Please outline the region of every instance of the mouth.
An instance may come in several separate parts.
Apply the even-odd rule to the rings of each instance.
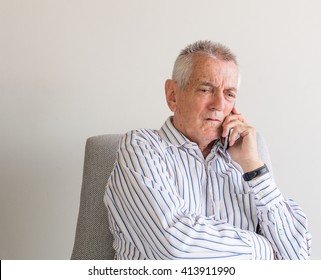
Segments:
[[[220,124],[221,120],[220,119],[214,118],[206,118],[206,121],[217,122],[219,122]]]

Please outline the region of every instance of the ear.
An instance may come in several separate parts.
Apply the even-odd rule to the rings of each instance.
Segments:
[[[165,88],[166,98],[169,109],[173,112],[176,112],[177,102],[178,86],[176,82],[172,80],[168,79],[165,83]]]

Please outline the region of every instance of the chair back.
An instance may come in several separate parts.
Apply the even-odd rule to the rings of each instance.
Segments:
[[[86,143],[82,185],[80,197],[80,204],[77,224],[74,244],[71,259],[81,259],[85,260],[96,259],[114,259],[114,250],[112,246],[113,241],[113,237],[109,229],[107,214],[107,210],[103,201],[104,194],[108,179],[113,168],[121,134],[112,134],[110,135],[101,135],[88,138]]]

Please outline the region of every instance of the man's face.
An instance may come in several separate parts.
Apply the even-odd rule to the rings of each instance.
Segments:
[[[230,61],[223,61],[198,54],[193,56],[193,69],[184,89],[180,89],[176,82],[172,81],[172,94],[167,90],[167,99],[169,107],[174,113],[174,117],[173,122],[175,127],[183,133],[188,138],[199,145],[207,145],[214,140],[220,138],[222,131],[222,123],[227,115],[229,115],[234,106],[237,92],[238,80],[238,69],[234,62]]]

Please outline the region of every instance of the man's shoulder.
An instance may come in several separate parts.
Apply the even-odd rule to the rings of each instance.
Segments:
[[[140,145],[150,145],[154,146],[155,145],[157,146],[161,141],[161,139],[158,130],[144,128],[140,128],[138,129],[130,130],[121,137],[121,146],[130,146],[135,145],[133,146]]]

